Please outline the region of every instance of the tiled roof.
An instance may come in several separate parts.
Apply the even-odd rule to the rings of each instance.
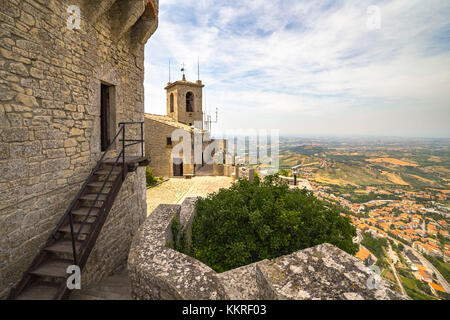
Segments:
[[[362,249],[354,256],[362,260],[363,261],[364,261],[370,256],[370,252],[369,251],[365,249]]]
[[[443,288],[443,287],[437,284],[431,282],[430,284],[435,290],[440,291],[445,293],[446,292]]]
[[[144,115],[145,119],[148,119],[162,123],[172,127],[185,130],[189,132],[194,132],[192,131],[198,132],[203,132],[203,130],[194,129],[190,126],[176,121],[172,118],[168,116],[152,114],[145,113]]]

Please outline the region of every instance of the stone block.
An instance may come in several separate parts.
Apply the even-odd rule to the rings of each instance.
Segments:
[[[41,165],[41,173],[53,172],[57,172],[66,169],[68,169],[70,165],[70,159],[68,158],[63,158],[59,159],[54,159],[43,161]]]
[[[10,153],[12,158],[26,158],[40,154],[41,150],[41,146],[40,142],[39,142],[33,141],[35,142],[16,143],[12,143],[10,146]]]
[[[28,140],[29,138],[29,133],[27,128],[20,127],[16,127],[14,128],[5,128],[2,133],[2,137],[4,142],[23,142]]]
[[[23,76],[28,76],[29,74],[29,73],[23,63],[19,62],[13,62],[15,63],[10,63],[9,67],[9,71],[12,73],[17,74]]]
[[[3,159],[7,159],[9,156],[9,145],[5,143],[0,143],[0,160]]]
[[[20,93],[18,93],[15,99],[17,103],[24,105],[22,106],[33,107],[38,107],[39,105],[37,102],[36,98],[34,96],[30,96]]]

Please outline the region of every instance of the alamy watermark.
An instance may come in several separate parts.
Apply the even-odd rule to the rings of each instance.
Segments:
[[[368,268],[375,273],[373,275],[372,273],[368,279],[367,279],[366,283],[367,287],[371,290],[376,290],[380,289],[381,279],[381,271],[379,267],[375,265],[368,267]]]
[[[279,167],[279,129],[267,130],[254,130],[250,129],[242,130],[228,130],[224,132],[219,132],[215,135],[214,139],[210,139],[208,132],[201,130],[201,122],[197,120],[194,124],[194,129],[193,134],[183,129],[177,129],[172,132],[171,137],[171,141],[175,143],[171,153],[171,157],[174,164],[187,164],[202,165],[223,164],[234,164],[262,165],[271,169],[272,171],[277,172]]]
[[[81,27],[81,11],[79,6],[75,5],[69,5],[66,12],[70,14],[68,18],[67,19],[67,28],[71,30],[77,29],[78,31]]]
[[[366,25],[368,29],[368,30],[372,31],[381,29],[381,11],[380,7],[373,5],[372,5],[367,8],[367,18]]]
[[[67,273],[71,275],[67,278],[66,285],[69,290],[73,290],[75,289],[80,290],[81,288],[81,270],[79,266],[77,265],[71,265],[67,267],[66,272]]]

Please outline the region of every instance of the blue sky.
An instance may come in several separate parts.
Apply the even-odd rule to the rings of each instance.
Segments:
[[[211,112],[219,107],[219,122],[214,128],[218,130],[245,129],[280,129],[280,134],[313,135],[366,135],[432,137],[450,137],[450,0],[333,1],[279,0],[160,0],[159,28],[146,45],[145,104],[146,113],[166,114],[165,86],[168,81],[168,60],[172,65],[172,81],[181,79],[180,66],[185,62],[187,80],[195,81],[197,77],[197,57],[200,57],[201,79],[205,85],[206,111]],[[368,19],[374,15],[370,5],[379,9],[380,29],[368,28]]]

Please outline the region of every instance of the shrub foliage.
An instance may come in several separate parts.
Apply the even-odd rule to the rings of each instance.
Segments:
[[[147,188],[152,186],[157,183],[158,179],[158,178],[154,176],[153,171],[155,169],[148,167],[146,167],[146,184]]]
[[[225,271],[265,259],[270,259],[323,243],[330,243],[351,254],[356,254],[359,245],[352,243],[352,238],[356,235],[356,231],[347,217],[341,216],[337,207],[331,206],[318,199],[309,191],[296,189],[290,189],[278,176],[269,176],[262,181],[257,177],[253,183],[247,180],[239,180],[228,189],[223,189],[197,201],[196,206],[197,212],[192,226],[190,255],[203,262],[218,272]]]

